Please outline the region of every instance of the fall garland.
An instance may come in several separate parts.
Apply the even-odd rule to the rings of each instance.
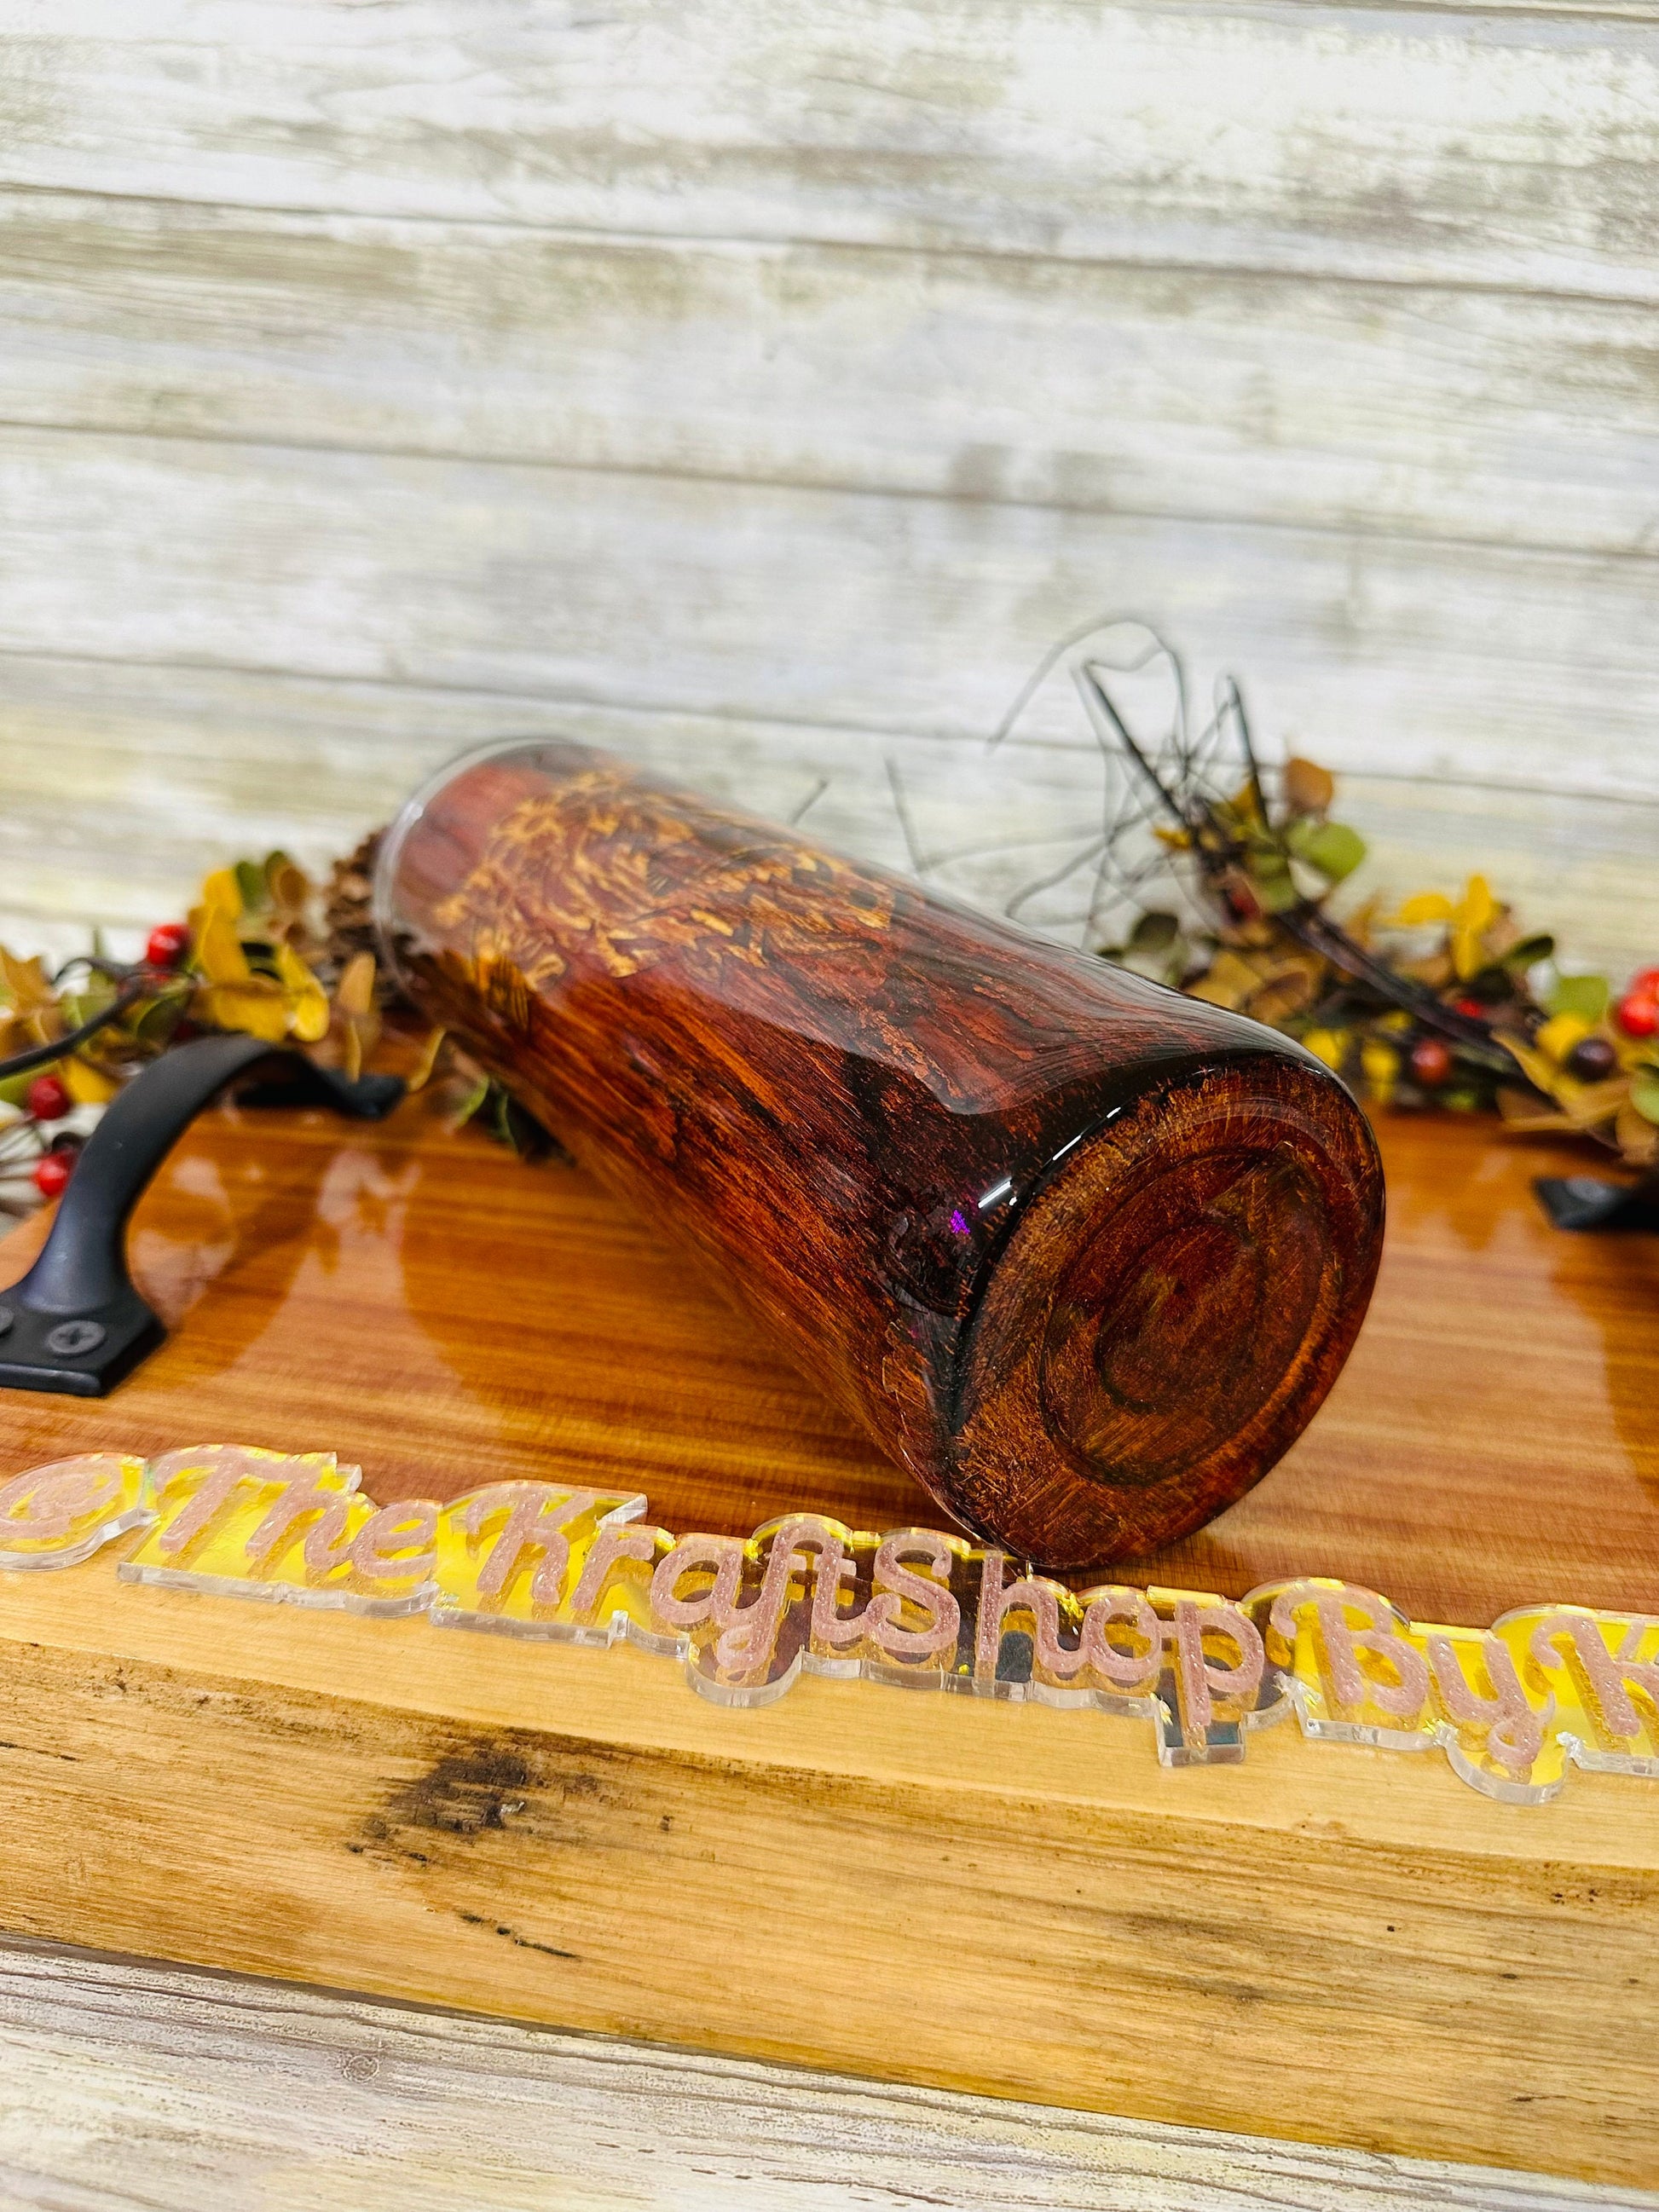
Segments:
[[[1650,1169],[1659,1158],[1659,966],[1641,969],[1617,993],[1607,976],[1558,969],[1553,936],[1527,931],[1481,874],[1473,874],[1457,898],[1434,890],[1411,896],[1390,914],[1372,899],[1325,938],[1307,924],[1366,854],[1359,833],[1330,817],[1335,780],[1317,764],[1292,757],[1280,771],[1279,805],[1270,808],[1258,783],[1210,806],[1206,826],[1163,835],[1172,851],[1193,851],[1212,829],[1226,852],[1226,866],[1213,890],[1210,929],[1193,933],[1172,911],[1145,909],[1124,943],[1101,948],[1103,957],[1292,1035],[1376,1106],[1497,1112],[1509,1130],[1588,1135],[1617,1152],[1628,1167]]]
[[[398,994],[377,964],[368,901],[375,838],[368,839],[318,887],[285,853],[273,852],[262,864],[243,860],[209,874],[185,921],[161,923],[149,933],[142,960],[126,964],[110,959],[100,945],[49,973],[40,957],[20,958],[0,945],[0,1214],[20,1215],[65,1189],[91,1122],[123,1085],[173,1046],[211,1030],[249,1033],[272,1044],[297,1043],[355,1080],[376,1048]],[[521,1154],[547,1151],[552,1140],[441,1030],[428,1034],[408,1080],[455,1129],[475,1121]]]
[[[1168,854],[1194,861],[1207,925],[1198,929],[1165,908],[1144,906],[1123,941],[1097,947],[1102,957],[1292,1035],[1376,1107],[1496,1112],[1510,1131],[1565,1133],[1597,1139],[1636,1170],[1659,1166],[1659,966],[1642,969],[1616,994],[1608,977],[1559,969],[1550,935],[1528,932],[1478,873],[1456,897],[1425,891],[1386,914],[1374,900],[1338,925],[1327,902],[1366,854],[1361,835],[1332,816],[1335,781],[1315,763],[1291,757],[1278,774],[1275,801],[1243,735],[1250,775],[1231,797],[1168,792],[1146,762],[1090,664],[1079,672],[1170,806],[1156,833]],[[396,989],[378,967],[368,904],[375,838],[368,838],[319,887],[282,851],[210,873],[187,919],[154,928],[139,962],[122,964],[95,947],[55,970],[0,948],[0,1212],[20,1213],[65,1188],[90,1121],[122,1085],[173,1045],[206,1030],[230,1030],[302,1046],[355,1079],[375,1048]],[[475,1121],[524,1155],[550,1149],[548,1135],[441,1030],[430,1032],[409,1079],[455,1129]]]

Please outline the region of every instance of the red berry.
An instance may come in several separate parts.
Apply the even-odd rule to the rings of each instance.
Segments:
[[[181,921],[160,924],[149,933],[145,949],[145,960],[150,965],[161,968],[171,968],[176,966],[189,949],[191,939],[190,926]]]
[[[1412,1047],[1409,1063],[1413,1079],[1423,1089],[1435,1090],[1443,1086],[1451,1076],[1453,1067],[1452,1056],[1448,1046],[1437,1038],[1423,1036]]]
[[[1620,1001],[1618,1009],[1618,1019],[1626,1034],[1635,1038],[1649,1038],[1659,1031],[1659,994],[1632,989]]]
[[[1650,967],[1639,971],[1631,978],[1626,987],[1627,994],[1659,998],[1659,967]]]
[[[43,1155],[33,1169],[33,1180],[43,1196],[49,1200],[60,1196],[69,1182],[75,1164],[75,1155],[70,1152],[54,1149]]]
[[[71,1111],[72,1101],[62,1079],[54,1073],[47,1073],[38,1077],[29,1085],[26,1097],[27,1111],[39,1121],[50,1123],[61,1120]]]
[[[1468,1018],[1485,1020],[1488,1011],[1482,1002],[1471,997],[1464,996],[1454,1001],[1454,1011]]]

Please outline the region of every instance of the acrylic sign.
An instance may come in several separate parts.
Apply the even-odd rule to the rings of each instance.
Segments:
[[[520,1481],[490,1485],[445,1506],[418,1498],[376,1506],[334,1457],[212,1445],[155,1458],[93,1454],[33,1470],[0,1487],[0,1570],[70,1566],[120,1536],[136,1537],[117,1570],[124,1580],[388,1617],[423,1612],[433,1626],[605,1647],[622,1638],[680,1661],[700,1694],[732,1707],[770,1703],[805,1672],[1094,1710],[1150,1723],[1163,1763],[1174,1766],[1242,1760],[1249,1732],[1293,1714],[1307,1737],[1407,1751],[1441,1750],[1461,1777],[1491,1796],[1518,1803],[1545,1802],[1561,1789],[1568,1765],[1659,1778],[1659,1618],[1547,1604],[1510,1613],[1486,1632],[1412,1622],[1367,1589],[1316,1577],[1267,1584],[1235,1603],[1213,1594],[1106,1584],[1078,1594],[955,1536],[914,1528],[876,1537],[808,1512],[768,1522],[751,1537],[672,1534],[647,1522],[645,1497]]]

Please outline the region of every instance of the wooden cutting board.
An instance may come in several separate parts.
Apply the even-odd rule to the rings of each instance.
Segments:
[[[449,1497],[507,1474],[643,1488],[665,1526],[747,1534],[770,1516],[805,1507],[872,1529],[939,1522],[940,1510],[653,1232],[572,1166],[525,1164],[479,1134],[451,1135],[415,1101],[386,1124],[345,1126],[330,1115],[218,1109],[185,1137],[140,1209],[131,1246],[135,1279],[173,1332],[168,1344],[110,1399],[93,1404],[0,1391],[0,1465],[11,1470],[94,1447],[154,1453],[183,1443],[248,1440],[286,1450],[330,1449],[362,1467],[371,1495]],[[1474,1119],[1395,1116],[1381,1121],[1389,1212],[1386,1260],[1358,1349],[1309,1432],[1253,1494],[1190,1540],[1122,1569],[1125,1578],[1215,1589],[1232,1596],[1288,1572],[1329,1573],[1378,1588],[1413,1616],[1484,1626],[1505,1609],[1546,1598],[1659,1611],[1659,1237],[1571,1235],[1551,1228],[1530,1193],[1532,1176],[1595,1169],[1583,1149],[1506,1140]],[[47,1225],[40,1216],[0,1243],[0,1287],[24,1272]]]
[[[9,1852],[3,1920],[15,1931],[715,2048],[1156,2117],[1638,2182],[1659,2182],[1653,2027],[1659,2023],[1659,1781],[1580,1773],[1550,1806],[1494,1805],[1432,1759],[1261,1735],[1242,1766],[1168,1771],[1133,1726],[1035,1708],[807,1680],[764,1711],[711,1708],[661,1661],[118,1584],[104,1556],[64,1573],[0,1577],[0,1808]],[[668,1528],[744,1533],[791,1507],[875,1528],[939,1522],[939,1512],[639,1222],[568,1165],[526,1166],[477,1135],[449,1136],[416,1102],[380,1127],[223,1108],[179,1146],[137,1217],[133,1272],[173,1334],[146,1367],[104,1402],[0,1393],[0,1475],[82,1449],[244,1441],[360,1462],[371,1495],[449,1497],[506,1474],[643,1489]],[[1117,1572],[1231,1595],[1295,1573],[1333,1574],[1379,1589],[1415,1617],[1475,1625],[1540,1599],[1659,1611],[1659,1239],[1565,1236],[1544,1222],[1528,1178],[1586,1167],[1582,1153],[1507,1142],[1473,1121],[1384,1121],[1391,1219],[1377,1297],[1352,1361],[1304,1438],[1250,1498],[1175,1550]],[[32,1222],[0,1244],[0,1285],[23,1273],[45,1225]]]

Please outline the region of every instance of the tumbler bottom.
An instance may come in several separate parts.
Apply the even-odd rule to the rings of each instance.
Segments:
[[[1365,1313],[1380,1254],[1383,1185],[1370,1130],[1343,1091],[1287,1059],[1230,1063],[1145,1096],[1082,1146],[1030,1201],[982,1294],[967,1349],[958,1404],[964,1410],[943,1480],[943,1501],[968,1524],[1040,1565],[1075,1571],[1154,1549],[1208,1520],[1261,1480],[1308,1423],[1340,1370]]]

